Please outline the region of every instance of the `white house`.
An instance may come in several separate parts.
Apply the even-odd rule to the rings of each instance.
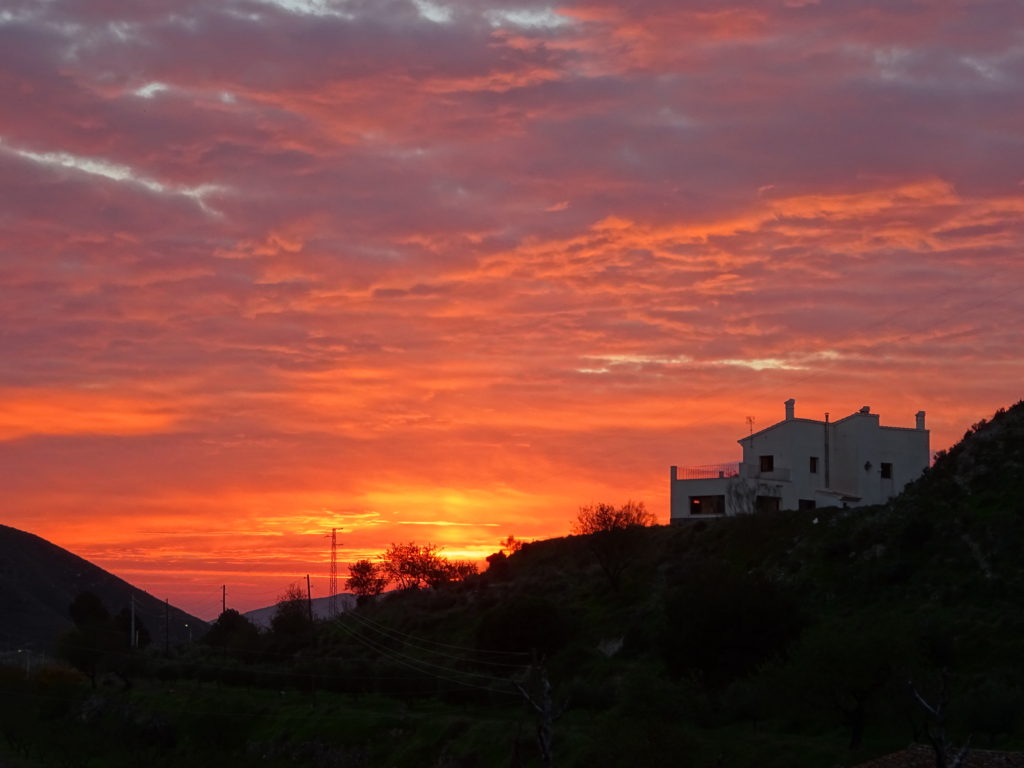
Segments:
[[[825,506],[858,506],[882,503],[898,494],[929,465],[929,434],[925,427],[925,411],[917,412],[915,428],[883,426],[867,406],[844,418],[832,422],[826,412],[824,421],[795,417],[795,399],[785,402],[785,419],[739,440],[743,450],[743,462],[686,468],[670,467],[671,521],[786,509],[807,509]]]

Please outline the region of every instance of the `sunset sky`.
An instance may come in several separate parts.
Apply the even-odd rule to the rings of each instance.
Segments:
[[[326,595],[329,530],[338,527],[343,565],[399,541],[434,541],[455,557],[483,557],[510,533],[525,539],[563,535],[580,504],[644,500],[663,523],[668,518],[668,466],[736,460],[749,415],[760,428],[783,418],[783,401],[794,396],[799,417],[843,416],[867,404],[889,425],[912,427],[916,410],[927,410],[933,451],[953,444],[970,424],[1024,397],[1024,4],[1017,0],[573,0],[561,3],[484,0],[3,0],[0,23],[0,521],[40,535],[207,619],[218,614],[221,583],[236,609],[261,607],[310,572],[315,595]]]

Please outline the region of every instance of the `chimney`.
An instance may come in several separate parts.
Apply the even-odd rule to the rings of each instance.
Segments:
[[[795,399],[791,398],[784,402],[785,408],[785,420],[794,420]]]
[[[926,412],[922,410],[916,413],[916,429],[921,430],[925,430],[925,418]]]
[[[870,414],[870,406],[865,405],[860,408],[859,413],[861,414]]]

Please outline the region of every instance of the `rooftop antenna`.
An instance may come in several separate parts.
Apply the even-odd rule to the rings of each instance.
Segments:
[[[746,421],[748,426],[751,445],[752,445],[752,437],[754,428],[755,418],[752,416],[747,416]]]

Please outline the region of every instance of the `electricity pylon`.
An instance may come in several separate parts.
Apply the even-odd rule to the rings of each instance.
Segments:
[[[330,535],[331,543],[330,568],[328,594],[329,594],[329,614],[332,619],[337,617],[338,612],[337,595],[338,588],[337,569],[337,529],[333,527]]]

